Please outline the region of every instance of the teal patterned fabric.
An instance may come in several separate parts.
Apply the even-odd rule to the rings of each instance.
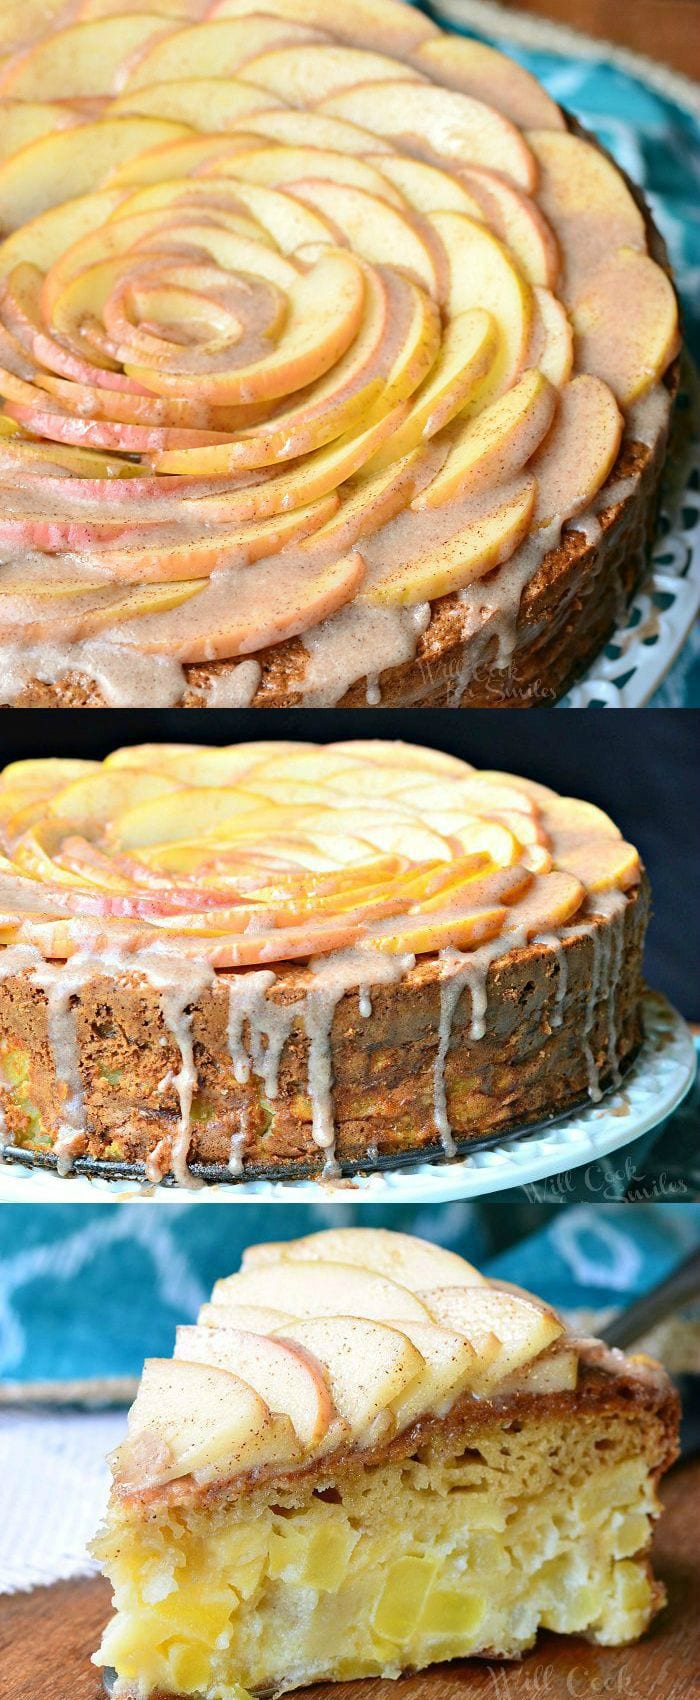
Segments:
[[[498,36],[467,29],[460,33],[477,36],[502,49],[536,75],[554,99],[566,107],[599,139],[633,180],[642,187],[658,227],[667,244],[682,304],[686,339],[696,362],[700,362],[700,117],[607,60],[606,43],[600,43],[600,56],[592,59],[551,51],[527,50],[509,41],[506,34]],[[698,624],[650,706],[661,707],[700,706],[700,628]],[[421,9],[446,28],[455,28],[436,4],[423,4]],[[647,50],[653,55],[653,41]]]
[[[169,1207],[152,1205],[7,1207],[0,1212],[0,1378],[13,1381],[60,1380],[138,1375],[144,1356],[170,1354],[176,1323],[193,1319],[216,1278],[237,1268],[245,1244],[272,1238],[289,1238],[333,1225],[383,1225],[423,1235],[460,1252],[490,1274],[532,1288],[554,1304],[594,1311],[627,1303],[665,1275],[700,1239],[700,1205],[583,1205],[560,1209],[522,1204],[508,1208],[458,1204],[419,1209],[343,1206],[275,1207],[239,1206],[198,1208],[179,1203]]]

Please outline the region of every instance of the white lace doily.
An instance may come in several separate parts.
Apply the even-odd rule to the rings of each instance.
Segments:
[[[186,1193],[180,1186],[154,1186],[134,1180],[112,1180],[75,1174],[62,1180],[53,1170],[34,1169],[9,1160],[0,1165],[0,1202],[134,1202],[145,1199],[164,1205],[182,1202],[184,1195],[194,1203],[251,1202],[424,1204],[476,1197],[549,1178],[598,1160],[660,1126],[684,1099],[695,1078],[696,1055],[692,1036],[685,1022],[662,996],[648,992],[643,1002],[644,1043],[621,1087],[550,1127],[512,1135],[490,1147],[451,1162],[418,1162],[402,1169],[333,1180],[246,1181],[233,1184],[214,1184]]]
[[[687,640],[700,610],[700,443],[695,443],[682,497],[673,521],[662,505],[659,533],[647,574],[632,601],[624,623],[620,625],[581,681],[566,694],[556,707],[578,708],[597,707],[635,708],[644,706],[662,683]]]
[[[0,1413],[0,1471],[3,1482],[3,1516],[0,1528],[0,1595],[89,1574],[97,1568],[86,1552],[106,1506],[109,1483],[106,1455],[122,1440],[125,1427],[125,1412],[67,1413],[21,1410]]]

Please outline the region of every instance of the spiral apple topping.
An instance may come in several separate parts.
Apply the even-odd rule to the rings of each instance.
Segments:
[[[251,744],[219,749],[147,745],[117,751],[102,764],[46,761],[16,763],[0,779],[0,819],[4,852],[0,866],[0,939],[4,945],[33,945],[48,960],[63,961],[82,953],[167,951],[218,970],[332,957],[350,951],[349,983],[371,984],[384,957],[412,959],[430,953],[514,948],[543,932],[555,931],[640,879],[639,857],[601,810],[508,775],[477,772],[461,761],[419,748],[376,741],[322,746]]]
[[[618,455],[626,411],[658,383],[679,345],[674,290],[648,252],[644,218],[613,164],[569,130],[559,110],[525,71],[479,43],[449,38],[396,0],[369,0],[332,20],[322,0],[229,0],[186,6],[186,17],[85,1],[59,9],[62,27],[32,43],[32,13],[17,9],[16,35],[0,73],[0,106],[8,133],[0,173],[0,493],[0,634],[6,644],[78,646],[87,673],[94,642],[189,664],[248,656],[355,612],[352,640],[389,665],[430,618],[430,605],[501,567],[532,536],[542,557],[605,483]]]

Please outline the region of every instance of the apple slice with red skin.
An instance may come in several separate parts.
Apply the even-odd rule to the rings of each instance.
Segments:
[[[616,401],[608,386],[593,376],[581,373],[562,389],[553,426],[531,464],[530,469],[538,481],[536,517],[538,525],[545,525],[555,518],[562,520],[572,518],[586,507],[608,477],[615,463],[621,442],[623,423]]]
[[[395,0],[353,0],[352,8],[339,8],[332,18],[332,34],[353,45],[364,46],[399,57],[415,48],[420,42],[438,34],[436,26],[424,15]],[[267,11],[275,17],[303,21],[306,25],[325,30],[329,28],[328,0],[268,0]],[[207,11],[207,18],[237,17],[247,14],[251,0],[213,0]]]
[[[537,367],[557,389],[561,390],[572,376],[574,359],[573,329],[565,308],[551,291],[536,285],[533,289],[533,316],[525,363],[527,368]]]
[[[119,119],[107,118],[46,136],[23,148],[0,166],[0,226],[6,234],[15,231],[29,220],[65,200],[67,183],[75,197],[81,197],[100,187],[120,163],[163,141],[176,139],[186,134],[184,125],[155,118],[127,117]]]
[[[100,547],[100,563],[108,577],[103,588],[111,581],[120,580],[135,583],[163,582],[207,578],[228,556],[230,564],[245,565],[308,536],[334,513],[339,503],[336,494],[330,494],[314,504],[238,529],[209,530],[198,537],[185,536],[178,541],[134,541],[134,528],[127,512],[116,521],[60,519],[36,520],[3,512],[0,516],[0,539],[53,553]],[[123,538],[121,546],[102,548]]]
[[[534,199],[485,168],[471,168],[460,172],[460,180],[475,198],[478,206],[492,229],[518,261],[529,283],[555,289],[561,268],[561,258],[556,238]]]
[[[147,1359],[135,1402],[129,1414],[127,1439],[111,1457],[116,1492],[123,1496],[140,1493],[196,1472],[204,1480],[237,1476],[264,1465],[287,1466],[299,1460],[302,1450],[288,1416],[272,1415],[267,1405],[251,1387],[230,1372],[202,1364],[162,1359]]]
[[[305,1451],[317,1448],[324,1438],[335,1416],[335,1412],[328,1385],[315,1360],[282,1341],[229,1326],[210,1326],[182,1326],[177,1328],[174,1360],[208,1364],[232,1372],[254,1389],[272,1412],[285,1414],[290,1418],[298,1439]]]
[[[269,1242],[248,1246],[244,1251],[241,1264],[242,1270],[293,1261],[318,1262],[323,1266],[327,1260],[355,1265],[388,1277],[413,1292],[446,1285],[463,1286],[483,1285],[486,1278],[456,1253],[412,1235],[376,1228],[328,1228],[290,1241]]]
[[[150,14],[145,3],[143,12],[69,25],[65,28],[52,31],[0,69],[0,95],[24,100],[77,98],[111,94],[116,91],[119,71],[134,53],[146,43],[173,30],[176,26],[157,14]]]
[[[464,94],[425,83],[407,85],[402,80],[390,79],[350,88],[326,98],[320,105],[322,113],[348,120],[389,139],[406,151],[427,157],[429,162],[442,161],[453,169],[472,165],[482,165],[499,172],[528,192],[536,189],[537,169],[529,146],[514,125],[487,105]]]
[[[523,468],[535,453],[550,428],[557,404],[557,393],[544,376],[535,369],[525,373],[516,385],[471,419],[453,426],[450,446],[444,463],[434,479],[413,499],[412,506],[417,511],[437,508],[511,481]]]
[[[493,107],[520,129],[538,128],[565,131],[566,123],[562,111],[532,74],[512,59],[485,43],[442,33],[419,45],[411,54],[412,61],[420,71],[442,86],[458,90]]]

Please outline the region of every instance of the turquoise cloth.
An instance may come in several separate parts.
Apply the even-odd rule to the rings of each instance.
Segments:
[[[5,1207],[0,1213],[0,1378],[16,1380],[65,1380],[139,1374],[144,1356],[170,1354],[176,1323],[193,1319],[216,1278],[236,1270],[245,1244],[276,1237],[289,1238],[332,1225],[383,1225],[424,1235],[460,1252],[495,1276],[534,1289],[549,1301],[570,1308],[598,1309],[626,1304],[657,1281],[700,1242],[700,1204],[552,1207],[459,1204],[382,1210],[355,1206],[215,1206],[199,1208],[179,1203],[166,1208],[152,1205]]]
[[[633,180],[642,187],[656,223],[667,244],[683,308],[685,336],[696,361],[700,363],[700,119],[690,111],[606,60],[606,44],[601,42],[599,58],[578,58],[558,52],[526,50],[502,36],[480,35],[532,71],[556,101],[565,106],[599,139]],[[663,707],[700,706],[700,624],[696,628],[649,706]],[[453,29],[437,3],[420,7],[439,23]],[[461,33],[475,35],[481,32],[466,29]],[[649,54],[653,56],[653,42],[649,43]]]

